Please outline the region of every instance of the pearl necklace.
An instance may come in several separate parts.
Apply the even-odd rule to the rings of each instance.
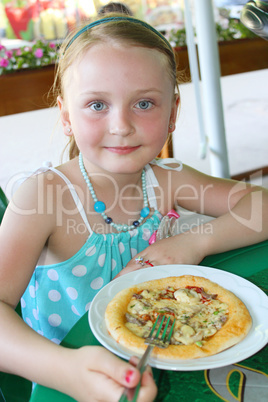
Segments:
[[[79,157],[79,166],[82,174],[87,185],[93,200],[94,200],[94,210],[98,213],[100,213],[106,223],[110,225],[119,232],[132,230],[139,226],[144,219],[149,215],[150,211],[147,194],[146,187],[146,179],[145,170],[142,171],[142,177],[141,175],[144,206],[140,213],[140,218],[132,223],[132,225],[122,224],[118,224],[114,223],[111,217],[109,217],[105,214],[106,206],[104,202],[98,200],[94,190],[84,166],[82,154],[80,152]]]

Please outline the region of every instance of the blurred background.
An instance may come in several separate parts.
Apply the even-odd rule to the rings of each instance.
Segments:
[[[109,2],[104,0],[8,0],[1,0],[0,13],[0,32],[1,38],[14,39],[19,39],[29,41],[40,39],[49,40],[60,40],[65,37],[68,31],[85,20],[89,20],[95,17],[99,9]],[[184,28],[184,0],[124,0],[120,3],[127,5],[135,17],[145,20],[161,31],[165,32],[168,37],[171,33],[175,39],[174,32]],[[215,0],[215,19],[225,31],[229,26],[230,32],[237,28],[236,38],[246,33],[239,32],[240,27],[230,21],[230,19],[239,21],[240,12],[243,5],[247,1],[239,0]]]

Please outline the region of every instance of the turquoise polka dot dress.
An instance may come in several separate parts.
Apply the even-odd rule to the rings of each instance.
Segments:
[[[158,211],[153,188],[159,185],[150,165],[145,166],[146,173],[147,189],[149,202],[154,211],[153,215],[137,228],[127,232],[108,234],[96,234],[90,227],[78,196],[69,180],[61,173],[55,169],[50,168],[64,179],[70,190],[89,231],[89,236],[85,244],[76,254],[66,261],[56,264],[44,266],[37,266],[26,290],[21,300],[22,313],[24,321],[38,333],[57,343],[61,341],[72,327],[87,311],[93,298],[101,288],[110,282],[135,255],[147,247],[149,238],[158,227],[162,217]],[[161,162],[161,167],[168,168],[163,163]],[[181,165],[178,166],[177,170],[181,170]],[[152,161],[156,164],[160,162]]]

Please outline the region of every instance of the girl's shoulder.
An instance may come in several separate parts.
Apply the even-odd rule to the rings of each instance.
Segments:
[[[55,183],[53,182],[58,183],[60,177],[62,178],[63,176],[71,179],[72,177],[72,173],[76,171],[77,167],[77,163],[76,158],[71,160],[70,160],[63,163],[54,167],[50,162],[46,162],[29,177],[30,178],[34,178],[38,176],[39,176],[45,180],[48,179],[50,182]]]
[[[75,182],[75,171],[76,163],[72,160],[64,163],[55,167],[54,168],[50,162],[43,163],[45,164],[35,171],[21,184],[20,189],[23,191],[24,188],[28,190],[29,188],[35,191],[40,191],[40,186],[45,191],[50,191],[54,188],[58,186],[65,186],[67,182],[71,183],[73,179]]]
[[[155,176],[155,179],[162,188],[164,184],[170,179],[177,182],[183,178],[185,166],[181,162],[174,158],[167,158],[165,159],[157,158],[150,162],[150,167],[153,171],[153,175],[151,176]]]
[[[15,210],[25,209],[30,211],[44,211],[51,210],[59,195],[68,194],[66,190],[66,182],[65,177],[71,184],[72,174],[67,172],[72,172],[72,167],[74,163],[70,161],[54,168],[47,164],[39,168],[24,180],[18,187],[14,193],[10,202],[10,206],[14,206]]]
[[[171,177],[177,184],[193,184],[191,185],[201,184],[218,183],[219,179],[206,174],[191,167],[185,164],[174,158],[161,159],[159,158],[153,160],[150,164],[157,178],[162,179],[167,179],[167,177]]]

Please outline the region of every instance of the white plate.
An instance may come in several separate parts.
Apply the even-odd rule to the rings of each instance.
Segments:
[[[190,265],[167,265],[163,266],[158,266],[153,269],[144,269],[132,272],[121,277],[109,283],[96,295],[91,304],[89,312],[89,323],[93,333],[100,343],[108,349],[122,358],[129,359],[134,353],[117,343],[109,334],[105,326],[104,316],[107,305],[118,292],[133,285],[149,280],[157,279],[172,276],[180,276],[186,274],[205,277],[231,291],[242,300],[248,309],[252,318],[253,324],[251,329],[246,338],[234,346],[218,354],[203,358],[187,360],[177,360],[163,359],[151,357],[148,363],[153,367],[162,369],[183,371],[202,370],[221,367],[236,363],[250,357],[264,347],[268,341],[268,298],[265,293],[256,286],[242,277],[217,269],[206,267]]]

